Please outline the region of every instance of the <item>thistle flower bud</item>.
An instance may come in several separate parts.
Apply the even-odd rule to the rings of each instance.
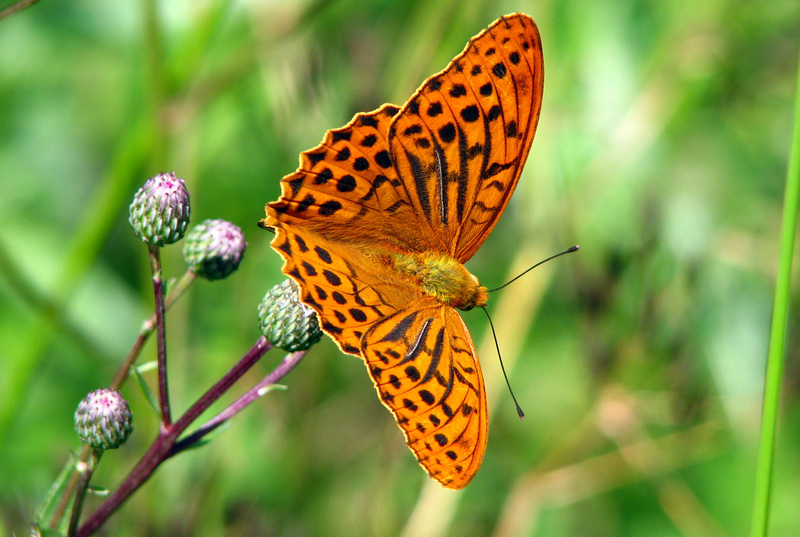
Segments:
[[[172,173],[162,173],[148,180],[137,192],[129,210],[129,221],[135,232],[145,243],[157,246],[162,246],[174,243],[182,238],[188,225],[190,216],[190,204],[189,195],[183,180],[179,179]]]
[[[90,393],[80,402],[74,416],[74,425],[80,439],[94,448],[109,449],[116,449],[124,443],[133,431],[133,417],[127,402],[118,391],[107,389],[100,389]]]
[[[300,302],[298,285],[292,280],[288,279],[271,288],[264,297],[259,306],[259,325],[266,339],[276,347],[292,352],[306,350],[321,339],[322,334],[316,314],[310,307]]]
[[[197,225],[187,234],[183,249],[183,256],[190,269],[200,276],[210,280],[223,279],[237,269],[243,257],[247,245],[242,230],[234,224],[220,219],[216,220],[206,220]]]

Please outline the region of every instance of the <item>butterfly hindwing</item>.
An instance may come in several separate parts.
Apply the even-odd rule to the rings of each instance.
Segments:
[[[463,321],[455,310],[430,298],[418,301],[375,323],[362,338],[361,350],[379,397],[391,411],[405,435],[408,446],[430,476],[448,488],[462,488],[468,484],[481,464],[486,446],[488,429],[484,384],[474,346]]]
[[[303,302],[314,309],[319,318],[321,328],[333,338],[344,352],[361,356],[361,341],[364,333],[377,321],[425,296],[406,281],[397,278],[384,266],[362,252],[329,240],[308,230],[291,226],[276,226],[276,234],[271,245],[285,259],[282,271],[300,285],[300,297]]]

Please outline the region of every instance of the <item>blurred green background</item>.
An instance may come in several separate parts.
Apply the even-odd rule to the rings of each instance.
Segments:
[[[171,394],[178,413],[233,364],[258,337],[255,308],[268,287],[282,280],[279,257],[268,248],[270,235],[256,227],[266,202],[278,198],[280,177],[295,170],[299,152],[317,145],[325,131],[385,102],[403,103],[426,77],[443,68],[470,38],[502,14],[523,10],[537,21],[542,35],[546,70],[543,112],[528,164],[507,213],[468,268],[491,288],[546,256],[577,242],[582,251],[544,266],[491,298],[490,307],[509,377],[528,418],[518,420],[503,383],[486,320],[480,312],[464,313],[484,365],[492,415],[487,456],[475,480],[462,492],[443,491],[419,469],[358,359],[343,355],[326,337],[285,381],[290,390],[266,395],[210,445],[168,461],[103,529],[112,535],[461,536],[743,536],[749,531],[760,406],[800,37],[800,2],[700,0],[694,2],[545,0],[400,1],[44,0],[0,24],[0,532],[22,534],[76,441],[71,414],[86,392],[107,385],[153,305],[147,255],[127,225],[127,208],[136,189],[150,176],[168,170],[185,179],[192,196],[192,222],[221,217],[242,226],[250,245],[239,272],[219,283],[198,282],[168,315]],[[796,317],[792,317],[776,464],[773,535],[796,535],[800,524],[800,372]],[[94,484],[113,488],[152,441],[158,425],[141,392],[130,382],[123,391],[134,409],[136,432],[126,446],[104,458]],[[258,381],[282,356],[274,350],[237,387],[236,394]],[[177,277],[185,270],[178,245],[164,251],[166,275]],[[141,359],[154,359],[152,341]]]

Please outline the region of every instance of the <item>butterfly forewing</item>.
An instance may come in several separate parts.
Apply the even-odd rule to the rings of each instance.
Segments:
[[[281,179],[282,195],[280,200],[268,204],[266,226],[277,227],[289,224],[335,241],[357,247],[366,245],[393,248],[399,250],[424,251],[432,248],[428,239],[433,236],[426,222],[417,218],[405,186],[398,178],[389,155],[387,138],[390,122],[399,109],[392,105],[386,105],[370,113],[358,114],[345,127],[327,132],[321,145],[301,154],[301,164],[296,172]]]
[[[513,192],[530,149],[539,115],[543,86],[543,65],[539,32],[529,16],[518,14],[501,18],[470,41],[464,51],[442,72],[429,78],[406,104],[390,126],[389,145],[397,173],[409,192],[417,214],[422,215],[446,242],[448,252],[462,262],[470,258],[490,233]]]
[[[469,483],[483,460],[487,438],[487,413],[482,374],[470,336],[457,311],[427,298],[376,322],[364,335],[361,348],[379,397],[392,412],[405,434],[408,445],[430,476],[449,488],[462,488]]]

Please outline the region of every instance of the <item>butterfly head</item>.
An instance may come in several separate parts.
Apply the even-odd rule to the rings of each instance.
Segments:
[[[464,269],[471,278],[473,282],[472,293],[467,293],[466,299],[463,305],[455,305],[454,307],[467,311],[471,310],[473,307],[477,306],[482,307],[488,302],[488,291],[486,287],[481,285],[478,278]]]

